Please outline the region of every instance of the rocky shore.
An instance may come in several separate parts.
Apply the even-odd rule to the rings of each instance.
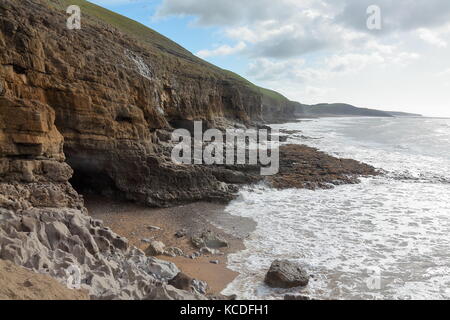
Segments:
[[[220,292],[238,275],[227,268],[227,255],[244,249],[243,241],[254,230],[256,223],[252,220],[229,215],[224,212],[225,205],[213,203],[199,202],[186,205],[159,209],[149,208],[143,205],[117,201],[102,197],[87,197],[86,204],[90,214],[93,218],[100,219],[114,231],[128,239],[130,243],[145,252],[149,253],[148,249],[152,247],[152,254],[156,254],[157,258],[175,263],[182,273],[193,279],[207,282],[206,293],[213,297],[220,296]],[[220,248],[204,248],[205,245],[195,246],[192,240],[197,238],[208,231],[220,238],[227,245]]]
[[[280,148],[280,172],[276,175],[269,177],[268,180],[271,186],[279,189],[294,188],[317,189],[321,188],[328,189],[336,185],[359,183],[358,177],[373,176],[380,174],[374,167],[351,159],[343,159],[334,157],[319,151],[317,149],[303,145],[285,145]]]
[[[292,115],[292,103],[280,95],[262,90],[237,76],[204,62],[168,39],[140,25],[83,1],[83,29],[74,31],[66,29],[66,0],[2,0],[0,4],[0,258],[39,274],[51,277],[63,285],[70,279],[93,299],[208,299],[208,294],[217,295],[225,284],[212,277],[202,279],[211,267],[211,274],[224,269],[226,253],[241,249],[242,236],[218,230],[224,220],[206,226],[192,220],[185,235],[181,222],[179,230],[171,230],[172,216],[164,223],[149,221],[147,224],[170,230],[170,235],[155,233],[154,238],[143,241],[147,234],[135,234],[127,229],[145,225],[147,217],[124,211],[113,215],[110,206],[118,199],[153,208],[161,208],[202,201],[226,203],[235,197],[240,185],[264,182],[278,188],[321,188],[340,183],[355,183],[359,175],[377,174],[373,168],[350,160],[337,159],[303,146],[281,146],[281,169],[279,175],[266,179],[259,176],[259,166],[213,166],[176,164],[170,159],[171,133],[174,129],[191,128],[194,121],[201,120],[210,128],[219,128],[257,126],[272,119],[282,120]],[[83,198],[93,195],[109,199],[100,209],[93,204],[90,215]],[[188,221],[196,215],[192,211],[180,209],[179,214],[185,214],[180,221]],[[137,35],[122,26],[131,25],[140,30]],[[153,253],[147,250],[153,241],[164,242],[164,248],[154,242]],[[236,245],[214,248],[223,241]],[[209,280],[210,291],[206,290],[202,280]],[[182,267],[187,280],[173,261]]]
[[[83,200],[65,179],[70,176],[71,170],[67,165],[58,165],[59,171],[45,169],[46,162],[37,168],[29,167],[29,162],[18,160],[9,165],[10,179],[29,180],[37,182],[1,182],[0,235],[0,258],[42,274],[48,275],[67,285],[68,271],[71,266],[80,266],[81,280],[80,287],[88,292],[91,299],[196,299],[221,297],[220,292],[237,275],[226,269],[226,254],[243,249],[242,240],[255,228],[251,221],[227,221],[223,214],[223,206],[211,204],[197,204],[167,209],[151,210],[140,205],[126,204],[102,197],[100,202],[91,196],[87,197],[90,216],[85,208]],[[309,147],[297,145],[285,145],[280,148],[280,173],[266,179],[244,170],[250,181],[267,183],[277,188],[328,188],[332,185],[346,183],[357,183],[357,176],[378,174],[373,167],[351,160],[335,158]],[[181,275],[179,267],[190,283],[197,283],[191,288],[172,281]]]

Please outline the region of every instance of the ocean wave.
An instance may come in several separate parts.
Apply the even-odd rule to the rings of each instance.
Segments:
[[[381,127],[378,119],[322,119],[306,123],[281,125],[282,129],[301,130],[308,136],[323,136],[321,140],[303,140],[293,137],[290,142],[306,144],[328,153],[365,162],[375,166],[384,172],[382,176],[361,179],[361,184],[338,186],[331,190],[275,190],[262,186],[242,190],[239,198],[228,206],[227,211],[232,214],[250,218],[258,222],[257,230],[246,240],[246,250],[229,256],[229,267],[240,273],[237,279],[227,287],[224,294],[236,294],[242,298],[279,299],[290,290],[274,290],[265,286],[263,280],[270,263],[277,258],[290,259],[303,265],[314,277],[309,286],[299,291],[313,298],[328,299],[450,299],[450,272],[450,239],[448,235],[450,231],[450,155],[444,151],[450,149],[450,145],[444,145],[432,137],[434,130],[444,120],[390,119],[389,133],[383,132],[378,137],[376,133]],[[369,286],[373,269],[379,271],[380,286],[375,289]],[[418,126],[415,130],[420,137],[411,137],[411,126]],[[358,132],[371,132],[372,136],[365,134],[358,135]],[[419,146],[414,146],[414,141],[419,141]],[[394,122],[398,121],[398,131]]]

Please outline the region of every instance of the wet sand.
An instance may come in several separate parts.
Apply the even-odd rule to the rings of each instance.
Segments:
[[[227,268],[227,255],[231,253],[245,249],[243,241],[255,228],[256,224],[253,220],[229,215],[224,212],[225,205],[201,202],[170,208],[154,209],[141,205],[128,202],[121,202],[95,196],[85,196],[85,202],[91,216],[101,220],[115,232],[129,240],[131,244],[145,251],[149,244],[142,241],[144,239],[161,241],[168,247],[176,247],[182,249],[185,255],[190,255],[198,250],[191,245],[190,239],[192,235],[211,230],[229,243],[229,247],[220,250],[222,254],[205,256],[194,259],[183,257],[175,257],[159,256],[158,258],[169,261],[174,262],[182,272],[194,278],[208,282],[209,289],[208,294],[217,295],[232,281],[236,278],[238,274]],[[187,232],[186,237],[178,238],[174,236],[176,232],[184,228]],[[218,260],[220,264],[211,264],[211,260]],[[162,228],[160,230],[154,229],[152,227]]]

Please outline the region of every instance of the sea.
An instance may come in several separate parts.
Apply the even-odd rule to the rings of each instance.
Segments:
[[[230,203],[226,210],[229,214],[252,219],[258,223],[256,229],[245,241],[246,249],[228,257],[228,267],[240,274],[222,293],[235,294],[242,299],[281,299],[288,293],[304,295],[314,299],[450,299],[450,119],[409,117],[387,118],[352,117],[312,119],[271,126],[276,129],[301,131],[291,135],[286,143],[303,144],[314,147],[333,156],[358,160],[373,165],[384,173],[380,177],[362,178],[359,184],[338,186],[329,190],[308,190],[300,189],[276,190],[264,185],[246,187],[240,191],[239,198]],[[283,289],[272,289],[264,284],[264,277],[270,265],[276,259],[287,259],[300,264],[311,276],[309,285],[305,288]]]

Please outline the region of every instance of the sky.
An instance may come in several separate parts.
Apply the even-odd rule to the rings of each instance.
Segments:
[[[450,117],[450,0],[444,0],[231,0],[89,0],[95,3],[140,22],[168,37],[198,56],[220,67],[236,72],[258,85],[278,91],[290,99],[306,104],[343,102],[362,107],[418,113],[428,116]]]

